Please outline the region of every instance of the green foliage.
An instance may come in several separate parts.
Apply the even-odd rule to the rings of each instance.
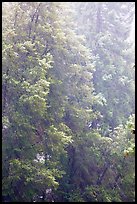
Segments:
[[[3,135],[2,142],[2,193],[4,202],[101,202],[135,202],[135,138],[131,131],[135,128],[134,101],[134,69],[130,68],[134,62],[133,46],[128,40],[130,28],[134,13],[134,3],[130,2],[125,3],[121,2],[84,2],[80,3],[62,2],[3,2],[3,18],[2,77],[2,131]]]
[[[49,188],[47,187],[57,188],[58,184],[58,183],[55,178],[56,177],[58,177],[58,171],[56,171],[54,170],[53,172],[48,169],[46,169],[44,165],[40,163],[34,163],[36,162],[30,163],[29,159],[28,161],[21,161],[17,159],[13,159],[15,160],[10,161],[9,171],[9,175],[7,179],[5,177],[4,181],[3,186],[5,187],[4,183],[8,183],[10,186],[10,190],[8,185],[9,192],[8,190],[8,193],[9,195],[14,197],[15,201],[16,199],[15,195],[16,196],[18,188],[20,188],[20,194],[22,194],[20,199],[24,201],[31,201],[31,197],[36,193],[39,194],[44,189]],[[6,189],[6,188],[4,188],[3,190],[5,193]],[[18,200],[20,198],[17,198],[17,202]]]
[[[99,110],[103,117],[100,124],[102,127],[102,134],[109,135],[108,129],[113,128],[126,121],[129,116],[134,113],[135,104],[134,101],[134,93],[135,85],[134,70],[130,68],[134,65],[134,53],[132,42],[128,41],[130,33],[131,27],[131,22],[133,21],[134,13],[134,2],[133,4],[129,2],[125,4],[121,2],[116,3],[112,3],[104,2],[98,4],[97,2],[92,3],[86,2],[83,7],[83,3],[74,4],[74,8],[76,9],[76,20],[78,28],[78,33],[85,35],[87,41],[87,46],[91,49],[95,59],[96,70],[93,74],[93,81],[96,94],[96,98],[98,99],[98,103],[93,108]],[[104,100],[98,97],[103,96]],[[90,19],[92,19],[92,23],[90,23]],[[127,9],[129,11],[126,13]]]
[[[74,192],[70,193],[68,200],[68,202],[87,202],[83,200],[85,199],[83,199],[79,190],[75,190]]]
[[[87,201],[94,202],[122,202],[122,201],[119,196],[119,192],[117,190],[113,190],[109,189],[109,190],[102,188],[104,187],[92,186],[88,186],[86,189],[85,194],[85,198],[86,196]]]

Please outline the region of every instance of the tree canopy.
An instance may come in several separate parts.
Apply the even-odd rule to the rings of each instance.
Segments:
[[[134,42],[130,41],[132,29],[131,25],[134,20],[135,8],[134,2],[11,2],[3,2],[2,7],[2,136],[2,202],[135,202],[135,131],[135,91]]]

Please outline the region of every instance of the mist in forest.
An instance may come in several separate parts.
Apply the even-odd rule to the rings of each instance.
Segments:
[[[135,202],[135,2],[2,2],[2,9],[2,202]]]

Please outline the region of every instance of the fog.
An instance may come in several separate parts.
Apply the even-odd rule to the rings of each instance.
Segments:
[[[135,202],[135,48],[135,2],[3,2],[2,7],[2,202]]]

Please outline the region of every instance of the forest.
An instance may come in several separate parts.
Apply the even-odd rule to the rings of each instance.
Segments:
[[[2,9],[2,202],[135,202],[135,39],[135,24],[135,2],[2,2]]]

